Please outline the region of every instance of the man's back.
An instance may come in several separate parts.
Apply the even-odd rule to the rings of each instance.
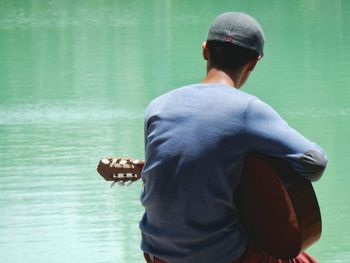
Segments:
[[[141,223],[143,238],[142,246],[144,250],[157,255],[169,262],[201,262],[211,262],[220,258],[217,262],[229,262],[240,255],[245,249],[247,237],[239,221],[233,198],[233,193],[239,182],[243,162],[247,149],[245,137],[244,122],[245,112],[249,103],[254,97],[226,85],[218,84],[211,85],[205,84],[198,84],[178,89],[162,96],[154,101],[150,106],[146,114],[146,161],[143,173],[143,178],[146,184],[141,200],[147,211]]]

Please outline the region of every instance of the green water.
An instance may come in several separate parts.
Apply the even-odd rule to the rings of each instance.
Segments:
[[[143,262],[139,247],[140,237],[138,223],[143,211],[139,201],[140,181],[129,187],[111,187],[95,173],[96,162],[105,155],[121,155],[143,158],[143,112],[151,99],[175,87],[199,81],[205,75],[205,64],[201,56],[201,43],[205,40],[207,28],[213,18],[221,12],[234,10],[245,11],[255,16],[261,22],[267,38],[265,55],[243,90],[255,94],[273,106],[291,125],[324,147],[329,156],[329,166],[324,176],[315,186],[323,218],[323,234],[321,240],[308,251],[322,262],[350,262],[350,225],[349,196],[350,179],[347,173],[350,167],[347,148],[350,129],[350,78],[348,72],[350,68],[350,2],[343,0],[271,1],[162,1],[98,1],[88,0],[80,1],[0,0],[0,262],[8,263],[33,262],[132,263]]]

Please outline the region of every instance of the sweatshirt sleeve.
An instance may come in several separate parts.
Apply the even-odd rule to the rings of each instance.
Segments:
[[[299,173],[307,179],[311,181],[316,181],[322,176],[327,164],[327,158],[325,153],[321,147],[310,141],[298,132],[289,126],[270,106],[256,98],[255,98],[250,101],[245,114],[245,128],[248,150],[271,156],[282,158],[290,162],[293,168]]]

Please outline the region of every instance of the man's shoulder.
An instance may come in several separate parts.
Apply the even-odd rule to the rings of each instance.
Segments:
[[[224,96],[228,96],[228,98],[233,97],[239,97],[243,99],[248,100],[256,99],[257,97],[247,92],[229,86],[225,84],[217,83],[205,84],[207,83],[195,83],[176,88],[165,92],[152,100],[153,101],[149,104],[169,98],[173,98],[177,96],[183,96],[181,95],[187,96],[191,94],[199,96],[198,91],[203,91],[209,95],[214,95],[214,94],[218,95],[220,94]]]
[[[173,89],[166,91],[163,93],[154,98],[149,104],[147,108],[148,109],[149,109],[157,105],[164,103],[166,103],[167,100],[172,100],[182,92],[182,90],[188,87],[193,86],[191,85],[188,85],[184,86]]]
[[[186,85],[167,91],[153,99],[148,106],[146,110],[146,114],[150,112],[162,110],[164,107],[168,108],[173,106],[177,108],[181,106],[182,101],[186,100],[186,103],[198,103],[199,100],[201,103],[210,102],[216,103],[216,105],[221,105],[220,109],[221,108],[226,107],[231,108],[230,106],[236,105],[242,109],[248,109],[250,104],[254,104],[253,107],[261,106],[261,104],[265,104],[257,97],[249,93],[224,84],[216,83],[212,84],[198,83]],[[255,101],[257,103],[251,103]]]

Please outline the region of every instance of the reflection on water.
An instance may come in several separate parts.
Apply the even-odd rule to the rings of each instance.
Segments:
[[[97,2],[93,1],[54,1],[43,2],[34,1],[0,1],[0,149],[0,262],[18,263],[23,262],[99,262],[143,262],[139,247],[140,235],[137,225],[143,210],[139,202],[140,181],[129,187],[110,187],[95,171],[97,160],[106,155],[121,155],[143,158],[143,111],[152,98],[174,87],[197,81],[203,77],[204,69],[200,47],[211,19],[225,10],[243,10],[256,16],[263,25],[267,37],[266,54],[244,89],[257,95],[274,106],[289,123],[325,148],[330,160],[327,172],[322,180],[315,185],[323,218],[323,235],[321,241],[309,250],[323,262],[350,262],[350,244],[348,224],[350,215],[347,203],[349,185],[347,151],[350,111],[347,69],[350,61],[349,34],[348,30],[350,7],[347,1],[314,1],[295,3],[224,1],[219,5],[210,1],[202,1],[201,5],[180,1],[155,1],[151,3],[136,1]]]

